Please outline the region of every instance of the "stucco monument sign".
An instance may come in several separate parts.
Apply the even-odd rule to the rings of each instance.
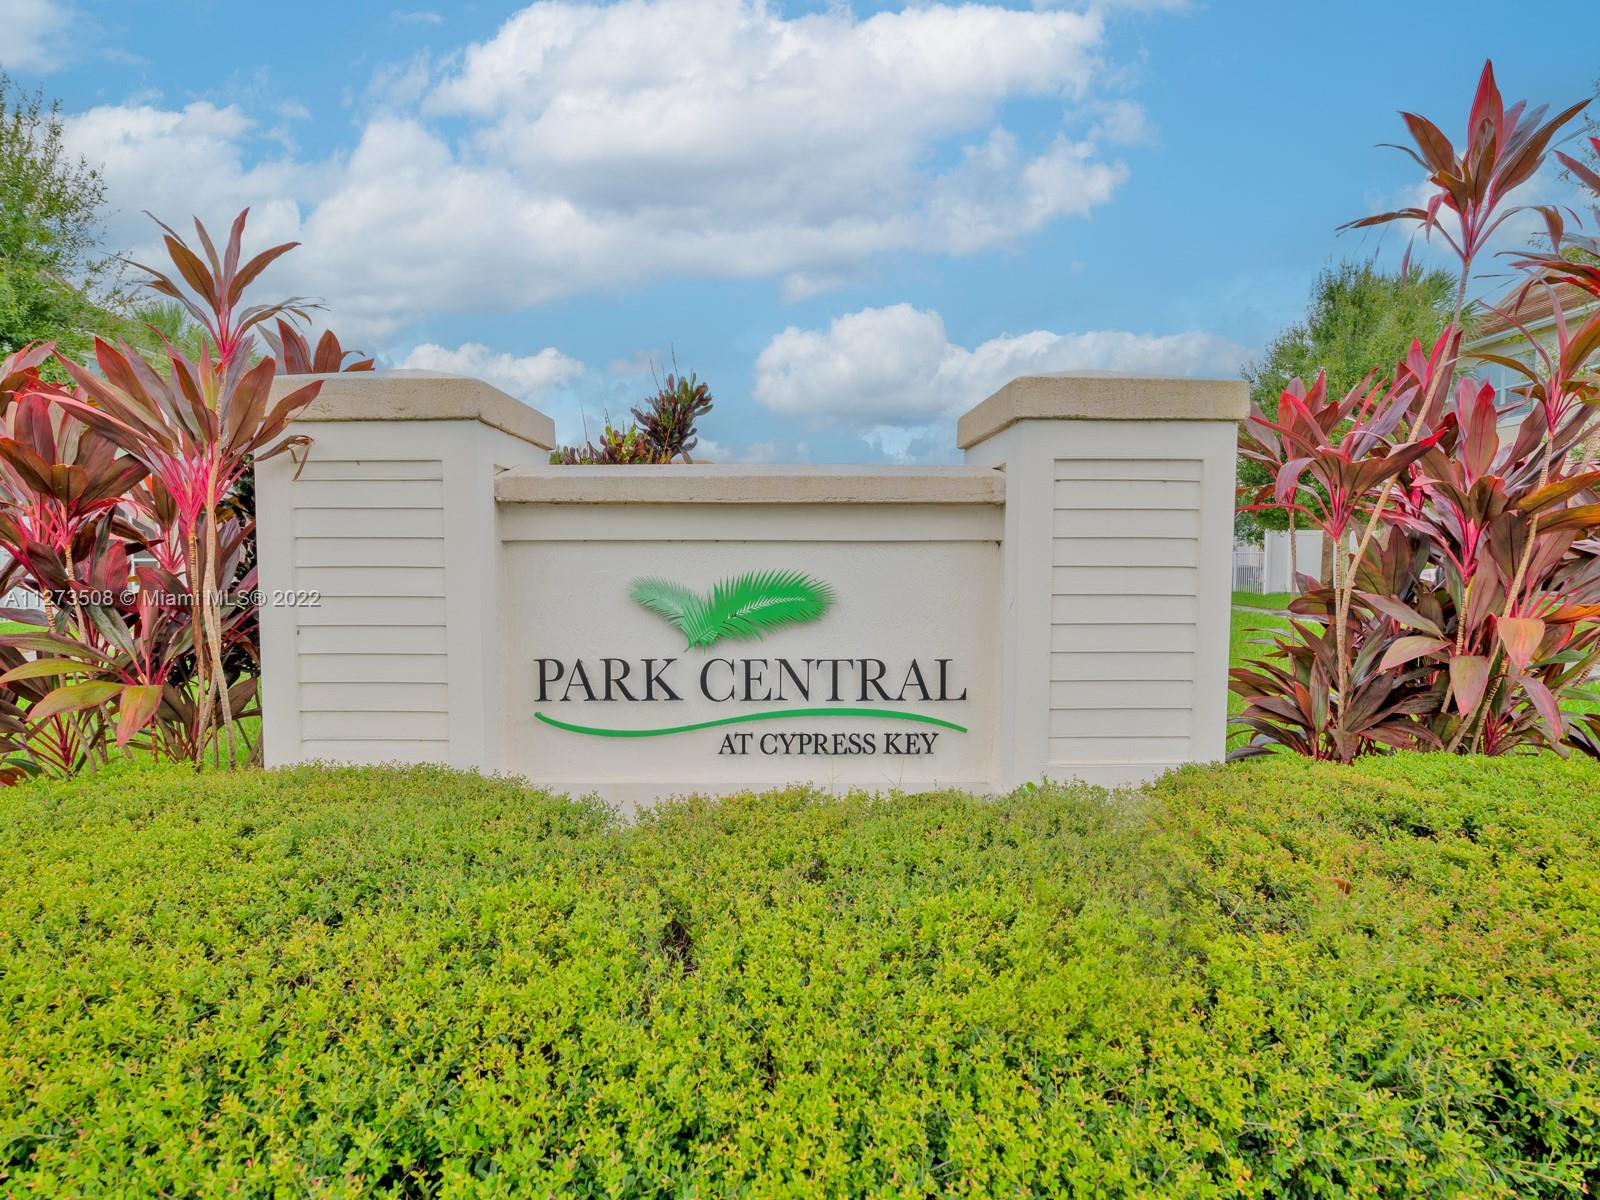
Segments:
[[[433,761],[521,775],[538,784],[640,804],[666,794],[808,782],[828,787],[1005,789],[1046,776],[1122,783],[1223,754],[1235,428],[1247,405],[1243,383],[1081,376],[1020,378],[963,416],[957,432],[967,465],[946,467],[549,466],[553,429],[547,417],[475,380],[408,372],[332,376],[299,425],[315,439],[303,463],[264,462],[258,476],[260,586],[315,597],[315,603],[262,609],[266,761]]]

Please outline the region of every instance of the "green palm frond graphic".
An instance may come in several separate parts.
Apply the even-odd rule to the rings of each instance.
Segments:
[[[635,579],[631,587],[630,596],[643,607],[664,617],[688,636],[691,629],[699,628],[703,622],[704,603],[694,592],[680,584],[656,577]]]
[[[685,634],[688,647],[708,647],[723,639],[745,640],[763,637],[770,630],[784,625],[811,622],[821,617],[835,600],[831,586],[797,571],[750,572],[718,582],[707,599],[681,585],[655,577],[634,580],[630,594],[637,603],[665,618]]]

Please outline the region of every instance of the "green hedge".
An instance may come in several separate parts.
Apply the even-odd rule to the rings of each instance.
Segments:
[[[835,800],[797,792],[669,807],[637,825],[506,783],[439,771],[324,770],[195,775],[151,769],[0,794],[0,1193],[33,1195],[589,1195],[1576,1196],[1600,1187],[1600,769],[1546,758],[1489,762],[1416,757],[1333,770],[1293,759],[1182,772],[1144,793],[1033,790],[996,802],[955,795]]]

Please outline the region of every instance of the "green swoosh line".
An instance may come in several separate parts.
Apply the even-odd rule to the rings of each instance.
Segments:
[[[643,729],[623,729],[590,727],[566,722],[539,712],[533,713],[536,719],[546,724],[571,732],[595,736],[614,737],[649,737],[669,735],[737,724],[796,717],[860,717],[907,721],[933,725],[965,733],[966,727],[937,717],[895,710],[864,708],[797,708],[760,712],[683,725]]]

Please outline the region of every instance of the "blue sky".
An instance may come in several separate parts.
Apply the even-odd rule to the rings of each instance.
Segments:
[[[194,212],[217,224],[248,202],[260,237],[305,241],[262,285],[324,297],[334,328],[392,364],[469,370],[551,412],[568,439],[626,412],[671,358],[710,381],[718,406],[702,426],[714,458],[762,460],[951,460],[953,418],[1016,372],[1087,367],[1228,375],[1301,310],[1315,272],[1342,257],[1399,257],[1404,235],[1334,235],[1339,222],[1409,199],[1419,182],[1414,164],[1374,144],[1399,138],[1398,108],[1423,111],[1457,134],[1484,56],[1493,56],[1507,97],[1565,103],[1593,92],[1600,68],[1591,3],[1113,3],[1072,6],[836,6],[707,0],[626,0],[619,4],[281,3],[271,8],[193,0],[108,4],[0,0],[0,66],[64,102],[74,146],[107,168],[114,247],[148,251],[147,208],[175,224]],[[1563,199],[1559,180],[1532,183],[1527,200]]]

